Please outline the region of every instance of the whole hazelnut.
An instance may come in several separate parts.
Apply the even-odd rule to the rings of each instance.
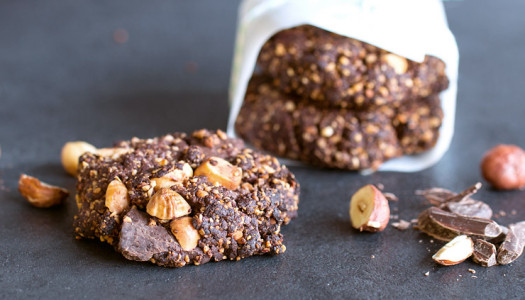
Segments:
[[[525,151],[519,147],[514,145],[497,145],[488,151],[484,156],[481,162],[481,167],[482,175],[494,188],[507,190],[514,189],[519,189],[525,187]]]

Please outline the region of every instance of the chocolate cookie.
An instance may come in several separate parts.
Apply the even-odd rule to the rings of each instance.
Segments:
[[[150,261],[161,266],[178,267],[188,264],[201,264],[209,261],[236,260],[254,255],[283,253],[286,249],[280,232],[281,226],[297,216],[299,186],[291,172],[273,157],[245,148],[241,140],[228,138],[222,131],[215,132],[201,130],[189,135],[177,133],[146,140],[134,138],[130,141],[120,142],[98,154],[86,153],[80,158],[76,198],[79,211],[74,220],[75,234],[80,238],[96,238],[110,244],[126,258],[138,261]]]
[[[396,107],[405,99],[412,97],[419,98],[442,91],[448,87],[448,80],[445,74],[445,65],[439,58],[427,56],[422,63],[414,62],[361,41],[338,35],[310,25],[304,25],[278,32],[264,44],[260,52],[257,63],[258,68],[263,74],[272,79],[273,85],[285,93],[297,95],[299,99],[315,102],[325,107],[366,108],[387,104]]]
[[[236,121],[235,127],[238,134],[257,148],[266,150],[280,156],[301,160],[317,166],[352,170],[356,170],[379,167],[384,161],[406,154],[419,153],[433,147],[439,135],[439,129],[443,115],[440,106],[439,98],[435,95],[425,98],[407,100],[398,108],[387,106],[380,106],[373,110],[356,111],[342,108],[326,108],[284,93],[279,92],[270,82],[269,78],[254,76],[248,86],[245,99]]]

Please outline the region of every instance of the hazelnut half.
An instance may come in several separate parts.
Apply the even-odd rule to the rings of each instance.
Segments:
[[[77,174],[77,170],[80,156],[86,152],[96,153],[97,149],[92,145],[86,142],[80,141],[75,141],[71,142],[66,142],[62,148],[61,155],[61,161],[64,168],[68,173],[74,176]]]
[[[241,183],[242,177],[242,169],[238,167],[233,165],[227,161],[221,158],[217,157],[211,157],[201,164],[195,171],[195,176],[206,176],[208,180],[213,184],[218,184],[223,186],[229,189],[237,189]]]
[[[171,221],[170,226],[172,232],[184,251],[189,251],[193,249],[197,246],[200,236],[197,230],[193,227],[192,222],[193,217],[181,217]]]
[[[174,191],[169,188],[161,188],[152,196],[147,205],[146,208],[147,213],[162,220],[170,220],[179,217],[187,215],[191,212],[191,207],[187,202],[181,195]]]
[[[155,182],[155,190],[158,190],[162,188],[167,188],[185,180],[193,176],[193,170],[189,164],[185,163],[181,169],[176,169],[168,173],[161,177],[151,179],[152,182]]]
[[[105,205],[109,210],[110,212],[114,213],[119,214],[127,208],[129,207],[129,199],[128,190],[118,177],[111,181],[108,186],[106,191],[105,198]]]
[[[60,204],[69,195],[68,191],[62,188],[55,186],[50,185],[42,182],[38,179],[34,177],[22,174],[19,180],[18,187],[21,195],[27,199],[31,205],[42,208],[46,208]]]
[[[390,211],[388,201],[379,189],[374,186],[369,184],[361,188],[352,196],[350,204],[350,212],[349,210],[352,225],[355,229],[359,229],[361,231],[365,231],[376,232],[384,230],[388,223],[390,218]]]

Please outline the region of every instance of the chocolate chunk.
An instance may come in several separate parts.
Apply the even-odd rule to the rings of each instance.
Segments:
[[[415,194],[420,195],[424,197],[433,205],[439,206],[444,203],[447,199],[456,195],[457,194],[449,190],[443,188],[439,188],[435,187],[437,188],[432,188],[424,190],[416,190]]]
[[[491,243],[484,240],[479,239],[475,241],[474,245],[473,260],[480,265],[485,267],[489,267],[493,266],[497,264],[496,257],[496,249],[495,245]]]
[[[488,219],[492,217],[493,212],[489,205],[481,201],[476,200],[468,198],[458,202],[447,202],[441,207],[445,210],[462,215],[472,217],[476,217]]]
[[[424,196],[432,204],[439,207],[444,210],[455,213],[467,216],[484,218],[489,219],[491,218],[493,213],[491,208],[484,202],[470,198],[470,196],[476,193],[482,186],[479,182],[458,194],[448,190],[440,188],[433,188],[421,191],[416,191],[416,194]]]
[[[501,233],[497,237],[489,239],[487,239],[487,241],[496,245],[499,244],[504,241],[508,232],[508,227],[500,225]]]
[[[477,183],[458,194],[450,197],[445,200],[445,202],[458,202],[467,199],[472,195],[476,193],[481,188],[482,184],[479,182],[477,182]]]
[[[523,221],[515,224],[509,225],[509,229],[505,239],[500,246],[498,250],[497,260],[499,264],[508,264],[514,261],[522,254],[525,243],[525,221]]]
[[[151,218],[145,213],[138,210],[134,207],[125,215],[119,239],[118,249],[126,259],[141,261],[148,261],[156,254],[166,253],[169,251],[180,252],[180,246],[173,236],[162,226],[155,223],[152,227],[149,223]]]
[[[420,230],[437,239],[445,241],[449,241],[459,235],[466,235],[486,239],[494,238],[500,235],[502,230],[498,224],[492,220],[474,217],[465,216],[445,211],[436,207],[431,207],[420,214],[418,218],[418,227]]]

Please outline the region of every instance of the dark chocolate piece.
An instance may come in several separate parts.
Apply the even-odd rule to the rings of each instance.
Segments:
[[[448,211],[466,216],[483,218],[486,219],[491,219],[493,212],[489,205],[481,201],[476,200],[468,198],[459,202],[448,202],[444,204],[441,208]]]
[[[99,239],[112,245],[128,259],[143,261],[148,260],[161,266],[178,267],[190,264],[200,264],[213,260],[238,260],[252,255],[279,254],[286,250],[280,228],[297,216],[299,187],[292,173],[275,158],[244,147],[242,140],[228,138],[223,131],[199,130],[190,135],[177,133],[146,140],[136,138],[117,143],[117,147],[127,149],[110,156],[88,153],[81,156],[77,186],[77,203],[79,210],[74,222],[75,232],[78,237]],[[161,220],[156,217],[172,215],[157,213],[163,211],[173,211],[173,207],[163,207],[160,196],[156,198],[162,206],[146,209],[152,196],[167,189],[178,194],[192,208],[185,217],[191,217],[192,233],[198,232],[197,246],[190,250],[183,250],[169,225],[171,220]],[[194,170],[211,157],[219,157],[242,171],[240,186],[224,186],[210,182],[207,175],[193,176]],[[129,204],[123,211],[111,212],[106,205],[105,198],[107,187],[117,177],[128,191]]]
[[[432,188],[424,190],[416,190],[415,193],[416,195],[420,195],[426,198],[432,205],[439,206],[444,203],[447,199],[456,195],[457,194],[449,190],[443,188],[439,188],[435,187],[437,188]]]
[[[474,244],[473,261],[485,267],[489,267],[493,266],[497,264],[496,257],[496,249],[495,245],[482,239],[477,239]]]
[[[472,195],[478,192],[482,185],[480,182],[477,182],[477,183],[458,194],[453,196],[446,199],[445,202],[458,202],[467,199]]]
[[[525,221],[523,221],[515,224],[509,225],[508,229],[509,229],[505,239],[500,246],[498,250],[497,260],[499,264],[508,264],[514,261],[522,254],[525,244]]]
[[[448,190],[440,188],[433,188],[416,192],[416,194],[424,196],[432,204],[439,207],[444,210],[455,213],[467,216],[484,218],[489,219],[492,217],[493,211],[487,204],[481,201],[470,198],[470,196],[476,193],[482,186],[479,182],[458,194]]]
[[[171,251],[181,252],[180,246],[173,235],[169,233],[167,229],[159,224],[147,214],[138,210],[134,207],[124,216],[122,226],[119,237],[118,249],[126,259],[141,261],[149,261],[155,254],[159,255]],[[150,220],[153,220],[153,225],[149,224]]]
[[[436,207],[431,207],[420,214],[418,218],[418,227],[420,230],[437,239],[445,241],[449,241],[459,235],[466,235],[486,239],[494,238],[500,235],[502,230],[498,224],[492,220],[475,217],[470,217],[448,212]]]

